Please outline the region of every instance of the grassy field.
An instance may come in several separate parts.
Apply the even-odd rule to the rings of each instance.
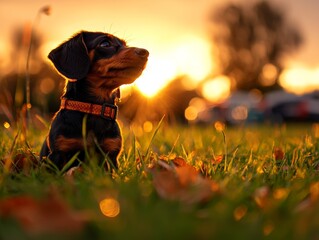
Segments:
[[[57,235],[61,239],[160,239],[319,239],[319,124],[273,126],[273,125],[225,128],[220,124],[202,127],[196,126],[169,126],[164,123],[148,133],[134,135],[135,129],[123,127],[124,147],[123,152],[119,159],[120,166],[117,172],[105,172],[94,163],[84,165],[82,171],[67,177],[63,172],[51,173],[42,166],[32,167],[25,163],[19,171],[15,171],[11,161],[27,161],[37,156],[46,132],[45,130],[28,130],[25,134],[22,127],[0,128],[0,158],[2,162],[0,166],[0,239],[56,239]],[[173,164],[177,159],[188,167],[195,167],[197,173],[178,170],[179,166]],[[177,174],[175,181],[167,172]],[[176,186],[182,186],[182,192]],[[160,183],[167,183],[164,187]]]

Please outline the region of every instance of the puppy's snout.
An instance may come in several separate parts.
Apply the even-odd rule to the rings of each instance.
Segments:
[[[146,49],[140,48],[135,48],[135,53],[140,56],[143,57],[148,57],[149,53]]]

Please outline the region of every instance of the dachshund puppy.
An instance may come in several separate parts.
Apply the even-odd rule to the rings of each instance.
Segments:
[[[119,87],[124,84],[129,84],[133,82],[140,76],[146,65],[149,53],[147,50],[140,48],[128,47],[124,41],[110,34],[98,32],[88,32],[82,31],[50,52],[48,58],[51,60],[58,72],[66,78],[66,84],[64,92],[61,98],[61,106],[59,110],[55,115],[52,121],[48,136],[44,142],[40,154],[40,160],[44,160],[47,158],[56,165],[61,170],[65,165],[75,154],[79,152],[78,159],[84,162],[85,156],[85,149],[92,150],[98,153],[101,153],[100,158],[104,161],[104,153],[111,161],[114,167],[117,167],[117,158],[122,148],[122,141],[120,129],[116,121],[117,113],[117,109],[116,102],[119,97]],[[75,161],[70,167],[79,166],[79,161]]]

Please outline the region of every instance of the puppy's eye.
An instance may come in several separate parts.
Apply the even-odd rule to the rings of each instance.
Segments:
[[[110,47],[111,46],[110,42],[106,41],[105,41],[101,43],[100,42],[100,47]]]

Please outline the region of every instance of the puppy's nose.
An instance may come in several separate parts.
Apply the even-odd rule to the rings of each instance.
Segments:
[[[135,53],[140,56],[143,57],[148,57],[149,53],[146,49],[140,48],[135,48]]]

